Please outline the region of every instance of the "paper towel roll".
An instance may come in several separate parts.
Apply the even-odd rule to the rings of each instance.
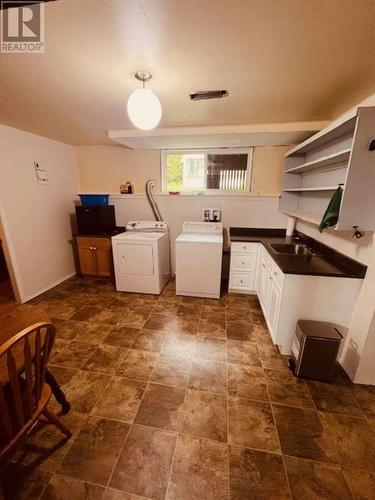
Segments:
[[[287,237],[288,236],[292,236],[295,229],[296,223],[296,218],[292,217],[288,217],[286,232]]]

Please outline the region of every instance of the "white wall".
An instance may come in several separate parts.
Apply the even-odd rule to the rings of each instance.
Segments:
[[[172,266],[174,270],[174,241],[181,232],[183,222],[202,220],[202,208],[218,208],[222,210],[222,221],[227,234],[231,226],[256,227],[285,228],[287,218],[278,211],[278,197],[281,190],[282,174],[284,167],[284,155],[289,146],[278,146],[274,147],[254,147],[250,193],[235,196],[231,195],[188,196],[184,195],[172,196],[156,194],[156,197],[164,219],[169,223],[171,240]],[[114,146],[89,146],[77,148],[77,155],[81,192],[99,192],[118,193],[120,183],[129,180],[135,183],[136,196],[119,195],[111,197],[111,203],[115,204],[117,225],[125,225],[130,220],[146,220],[154,218],[143,192],[145,182],[152,177],[156,182],[155,193],[160,193],[161,177],[160,150],[130,150],[124,147]]]
[[[374,370],[375,348],[375,313],[373,312],[370,323],[368,327],[368,333],[362,353],[359,365],[355,375],[354,382],[362,384],[370,384],[374,385]],[[372,297],[375,297],[375,291],[372,289]],[[372,311],[374,311],[374,300],[372,303]]]
[[[349,328],[340,362],[353,381],[358,383],[375,385],[375,367],[373,355],[375,351],[375,322],[374,318],[375,308],[375,237],[373,232],[367,232],[361,240],[353,239],[351,232],[338,232],[334,230],[327,230],[320,234],[316,226],[298,220],[297,229],[341,252],[367,265],[368,269],[350,320]],[[375,106],[375,93],[355,106]]]
[[[169,223],[171,243],[172,267],[174,271],[174,241],[181,232],[183,221],[197,221],[202,220],[202,213],[204,208],[218,208],[222,210],[222,220],[225,230],[225,238],[224,243],[227,247],[229,227],[233,226],[242,227],[253,227],[286,228],[286,217],[278,211],[278,197],[229,196],[180,196],[156,195],[156,200],[164,220]],[[110,197],[110,202],[115,205],[117,225],[125,225],[130,220],[153,220],[154,218],[145,195],[132,196],[119,195]]]
[[[341,231],[337,231],[333,229],[324,230],[321,234],[316,226],[302,221],[298,221],[296,227],[300,231],[350,257],[366,265],[371,261],[372,255],[375,250],[373,243],[373,232],[366,232],[363,238],[360,239],[352,238],[352,232]]]
[[[93,193],[97,192],[120,193],[120,184],[130,180],[135,184],[135,193],[144,193],[145,182],[149,179],[154,179],[156,182],[156,191],[160,192],[160,151],[156,150],[131,150],[121,146],[112,145],[114,146],[82,146],[76,148],[79,171],[80,185],[82,192]]]
[[[119,146],[85,146],[77,148],[77,156],[81,191],[89,193],[120,193],[120,183],[130,180],[135,184],[135,193],[144,193],[145,182],[150,178],[156,181],[156,192],[160,192],[161,178],[160,150],[132,150]],[[284,166],[284,154],[291,146],[267,146],[254,148],[250,192],[256,196],[270,195],[279,196],[281,191],[282,177]]]
[[[26,301],[75,273],[74,259],[71,243],[72,234],[70,216],[74,211],[73,201],[76,196],[78,183],[75,147],[12,128],[0,125],[0,215],[17,282],[21,301]],[[33,163],[34,159],[47,169],[49,174],[49,183],[45,185],[37,184]]]
[[[375,306],[375,238],[374,233],[370,233],[373,243],[369,253],[369,260],[365,263],[369,266],[352,314],[349,329],[344,348],[342,357],[340,361],[348,374],[354,382],[375,385],[375,369],[374,358],[368,355],[375,351],[375,324],[374,320]]]

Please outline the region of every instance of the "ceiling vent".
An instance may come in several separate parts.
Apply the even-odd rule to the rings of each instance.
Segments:
[[[193,93],[190,94],[190,99],[194,101],[201,100],[216,99],[226,97],[228,96],[228,91],[224,89],[225,90],[216,90],[200,91]]]

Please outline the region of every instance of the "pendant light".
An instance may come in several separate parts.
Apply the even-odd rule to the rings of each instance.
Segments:
[[[151,79],[152,75],[147,72],[137,72],[134,77],[143,83],[142,88],[135,89],[130,95],[127,102],[127,112],[130,119],[136,127],[142,130],[150,130],[156,127],[160,121],[162,114],[162,108],[159,99],[153,91],[145,88],[145,82]]]

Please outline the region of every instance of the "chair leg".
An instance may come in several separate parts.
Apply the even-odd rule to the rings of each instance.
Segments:
[[[72,437],[72,433],[69,430],[60,420],[56,415],[55,413],[50,410],[46,408],[43,412],[42,412],[44,416],[60,430],[64,434],[69,438]]]

